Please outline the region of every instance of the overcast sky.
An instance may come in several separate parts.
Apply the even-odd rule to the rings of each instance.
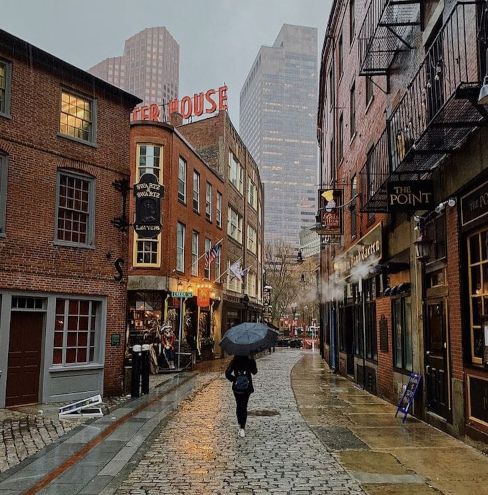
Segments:
[[[85,0],[81,2],[73,0],[1,0],[0,27],[5,30],[83,69],[87,69],[106,57],[121,55],[125,39],[147,27],[166,26],[180,46],[180,96],[218,87],[225,82],[229,88],[229,111],[236,126],[238,125],[239,105],[239,94],[243,83],[261,45],[272,45],[283,23],[318,27],[319,53],[322,45],[332,0]]]

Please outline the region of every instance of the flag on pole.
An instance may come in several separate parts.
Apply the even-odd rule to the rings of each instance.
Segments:
[[[209,251],[205,253],[205,267],[207,270],[210,266],[212,261],[216,259],[220,251],[221,247],[221,243],[220,242],[211,247]]]
[[[250,267],[248,267],[242,270],[241,271],[241,278],[247,275],[250,269]]]
[[[241,267],[240,260],[237,261],[230,265],[229,270],[233,277],[233,278],[237,278],[238,280],[242,282],[242,272]]]

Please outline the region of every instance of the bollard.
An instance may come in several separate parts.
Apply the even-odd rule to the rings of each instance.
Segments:
[[[142,394],[149,394],[149,386],[150,364],[150,344],[143,344],[142,349],[141,372]]]
[[[141,367],[141,345],[133,345],[132,350],[132,365],[131,388],[131,397],[136,398],[140,396],[140,389]]]

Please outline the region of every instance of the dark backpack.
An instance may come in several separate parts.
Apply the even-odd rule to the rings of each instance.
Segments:
[[[237,372],[236,380],[235,381],[233,387],[234,392],[241,394],[246,393],[248,390],[250,385],[250,381],[248,377],[245,373],[239,372]]]

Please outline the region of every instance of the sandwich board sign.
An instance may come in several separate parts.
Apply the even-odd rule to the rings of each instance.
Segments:
[[[410,375],[408,384],[407,384],[398,404],[397,409],[395,416],[396,418],[399,412],[403,413],[404,417],[402,422],[405,422],[407,416],[410,411],[416,394],[422,378],[420,374],[415,373],[411,373]]]
[[[91,397],[77,401],[59,408],[59,419],[65,419],[83,417],[103,417],[103,413],[100,407],[96,407],[102,404],[102,400],[101,395],[96,395]]]

